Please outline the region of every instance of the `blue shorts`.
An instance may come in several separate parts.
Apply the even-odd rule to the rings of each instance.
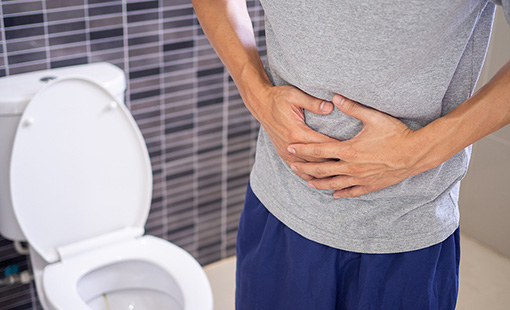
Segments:
[[[414,251],[392,254],[366,254],[344,251],[317,243],[303,237],[287,227],[266,210],[248,185],[245,204],[240,221],[237,243],[236,310],[331,310],[335,309],[356,310],[370,309],[379,310],[419,310],[423,309],[446,310],[455,309],[458,290],[458,276],[460,256],[459,229],[443,242],[427,248]]]

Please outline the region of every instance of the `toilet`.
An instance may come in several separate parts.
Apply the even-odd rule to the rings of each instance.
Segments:
[[[152,171],[147,149],[140,131],[124,103],[125,77],[122,69],[107,63],[97,63],[22,74],[0,78],[0,235],[10,240],[28,242],[31,262],[39,298],[44,310],[114,310],[118,309],[139,310],[213,310],[212,291],[205,273],[196,260],[187,252],[166,240],[144,234],[144,225],[149,214],[152,190]]]

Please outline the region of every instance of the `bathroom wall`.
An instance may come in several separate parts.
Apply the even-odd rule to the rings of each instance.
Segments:
[[[510,227],[509,223],[510,213],[510,124],[474,144],[470,167],[466,178],[462,181],[460,198],[461,224],[462,231],[502,254],[510,258]],[[510,26],[505,19],[503,10],[498,7],[495,18],[491,42],[480,78],[477,85],[478,88],[485,84],[510,58]]]
[[[111,0],[27,0],[7,1],[3,0],[0,8],[0,76],[107,60],[125,70],[128,80],[126,102],[142,131],[149,149],[154,175],[154,190],[151,210],[146,226],[146,233],[167,239],[186,249],[204,265],[235,254],[235,238],[249,172],[253,161],[254,147],[258,125],[244,107],[233,83],[204,36],[195,17],[189,0],[129,1]],[[0,287],[0,310],[42,309],[37,301],[33,284]],[[0,238],[0,272],[9,264],[18,264],[22,270],[27,269],[27,257],[16,254],[10,241]],[[263,14],[259,2],[250,0],[248,4],[260,47],[261,55],[265,55]]]

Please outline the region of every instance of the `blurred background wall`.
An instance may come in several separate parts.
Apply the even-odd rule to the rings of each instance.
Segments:
[[[474,144],[471,162],[467,176],[462,182],[460,200],[461,222],[461,231],[482,242],[505,256],[510,257],[510,125],[490,135]],[[505,19],[502,9],[498,7],[496,13],[491,41],[484,66],[476,88],[478,88],[487,82],[510,58],[510,27]]]
[[[233,83],[205,37],[196,19],[189,0],[122,1],[118,0],[3,0],[0,6],[0,76],[65,66],[105,61],[113,63],[124,70],[128,79],[126,103],[141,128],[149,150],[154,173],[154,189],[151,209],[146,226],[146,233],[170,240],[188,251],[204,265],[235,254],[235,243],[238,221],[243,204],[246,185],[253,160],[254,147],[258,126],[245,107]],[[33,284],[0,287],[0,310],[40,309]],[[21,270],[27,269],[27,257],[16,254],[10,241],[0,238],[0,273],[10,264],[18,264]],[[265,55],[263,14],[258,1],[247,1],[262,55]]]

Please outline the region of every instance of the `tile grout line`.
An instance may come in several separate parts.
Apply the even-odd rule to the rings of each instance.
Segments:
[[[221,215],[221,259],[226,258],[227,254],[228,240],[227,236],[228,194],[228,162],[227,158],[228,154],[228,125],[229,115],[228,111],[229,103],[229,73],[224,66],[223,93],[223,113],[222,136],[222,153],[221,157],[222,167],[222,186]]]
[[[46,2],[41,0],[43,18],[44,38],[45,43],[46,59],[46,69],[51,69],[51,54],[49,40],[49,32],[47,19],[47,15]]]
[[[124,62],[124,71],[126,75],[126,82],[125,103],[129,110],[131,105],[130,98],[130,94],[129,69],[129,59],[128,36],[128,32],[127,9],[127,3],[123,0],[122,3],[122,18],[123,40]]]
[[[3,18],[0,18],[0,23],[1,35],[4,43],[3,50],[4,65],[6,74],[7,77],[10,73],[8,60],[7,53],[7,41],[5,32],[5,28]],[[3,16],[3,7],[1,3],[0,4],[0,16]]]
[[[160,129],[161,135],[160,144],[163,156],[163,162],[165,162],[166,149],[165,118],[166,113],[165,112],[166,107],[165,103],[166,95],[164,91],[165,87],[164,78],[163,36],[164,32],[162,19],[163,13],[163,4],[161,0],[158,3],[158,36],[159,40],[158,44],[160,49],[159,52],[159,79],[160,97],[159,101],[160,107]],[[168,165],[162,164],[162,170],[163,178],[162,183],[163,183],[161,195],[162,195],[162,210],[163,230],[165,235],[165,239],[168,239],[168,221],[169,223],[168,214],[168,195],[166,178]]]
[[[84,0],[83,8],[84,12],[84,18],[85,26],[86,32],[85,30],[86,47],[86,51],[87,63],[91,63],[92,61],[91,49],[90,30],[90,23],[88,0]]]
[[[193,157],[193,171],[194,169],[193,178],[193,206],[192,210],[193,216],[193,252],[195,257],[199,258],[199,213],[198,206],[199,202],[198,177],[199,172],[198,157],[198,106],[198,82],[197,71],[198,65],[197,32],[197,27],[193,27],[193,89],[192,93],[193,99],[193,137],[192,135],[193,145],[192,155]],[[194,13],[192,18],[196,19],[196,15]]]

